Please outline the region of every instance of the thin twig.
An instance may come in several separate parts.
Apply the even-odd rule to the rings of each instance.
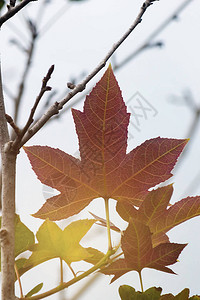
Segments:
[[[16,3],[16,0],[10,0],[10,7],[15,7]]]
[[[0,17],[0,27],[8,20],[12,17],[27,5],[31,2],[36,1],[38,0],[24,0],[19,3],[19,4],[14,7],[10,7],[10,8],[5,14]]]
[[[25,134],[30,126],[33,122],[34,120],[33,118],[38,105],[43,96],[46,91],[50,91],[51,89],[51,87],[49,86],[47,86],[48,81],[49,81],[54,70],[54,65],[52,65],[49,69],[46,76],[43,78],[42,85],[39,95],[38,95],[32,108],[28,119],[26,124],[19,134],[17,136],[13,144],[13,148],[15,149],[19,144]]]
[[[71,7],[69,3],[68,2],[66,3],[52,16],[42,28],[39,33],[39,37],[43,36],[59,19],[60,21],[60,17]]]
[[[44,0],[41,2],[40,3],[40,8],[39,6],[38,11],[35,21],[36,19],[35,23],[36,22],[38,29],[40,24],[41,23],[44,16],[45,11],[45,7],[48,3],[48,1]]]
[[[14,122],[17,123],[19,113],[19,109],[21,101],[24,91],[28,73],[30,69],[31,64],[34,51],[35,47],[35,42],[37,37],[37,33],[35,29],[35,31],[33,31],[33,25],[31,28],[30,24],[30,20],[29,23],[28,23],[31,34],[31,42],[29,48],[27,52],[27,59],[21,80],[19,86],[18,94],[14,100],[15,101],[14,116]]]
[[[20,277],[16,264],[16,262],[14,266],[15,270],[15,271],[19,285],[20,293],[20,297],[23,298],[24,296],[23,295],[23,291]]]
[[[115,71],[121,68],[126,64],[128,63],[140,53],[141,53],[141,51],[151,48],[151,43],[156,36],[157,36],[166,29],[167,26],[173,21],[175,21],[180,14],[193,0],[187,0],[181,4],[173,13],[156,28],[149,36],[142,45],[118,64],[116,64],[114,71],[115,69]],[[160,43],[156,45],[161,47]]]
[[[188,153],[190,148],[191,148],[193,138],[199,125],[200,117],[200,106],[197,105],[191,93],[188,93],[182,96],[184,101],[187,105],[190,110],[191,108],[191,110],[193,114],[193,118],[188,130],[187,135],[186,133],[185,137],[190,139],[190,141],[187,146],[186,148],[181,155],[174,169],[173,173],[175,173],[180,169],[178,168],[182,165],[182,161]]]
[[[18,39],[19,37],[21,41],[20,42],[24,41],[22,42],[24,42],[28,41],[27,40],[26,34],[25,36],[22,31],[18,28],[14,22],[12,24],[11,20],[10,22],[7,22],[6,25],[14,34],[18,36]]]
[[[149,36],[140,46],[124,59],[121,62],[117,63],[116,60],[113,69],[113,71],[117,71],[134,59],[145,50],[150,49],[152,49],[152,47],[159,47],[163,44],[160,42],[153,43],[153,39],[161,33],[172,21],[176,20],[176,19],[180,14],[193,0],[187,0],[181,4],[171,15],[170,17],[169,17],[160,24]],[[89,90],[86,90],[83,94],[74,101],[73,100],[73,105],[74,105],[80,102],[83,98],[85,96],[88,94]],[[65,111],[70,110],[71,106],[68,106],[65,110]],[[61,114],[65,112],[63,111],[62,110]]]
[[[54,294],[74,284],[84,278],[93,273],[100,268],[107,264],[108,261],[111,255],[112,255],[116,252],[113,250],[112,251],[108,251],[102,259],[95,265],[91,268],[80,275],[61,285],[46,292],[39,294],[35,296],[25,298],[28,300],[37,300],[42,299],[49,296]]]
[[[7,121],[13,129],[17,136],[20,135],[20,131],[19,127],[15,124],[11,116],[7,114],[5,114],[6,119]]]
[[[147,9],[155,0],[146,0],[143,4],[137,17],[133,23],[130,27],[125,33],[113,46],[102,61],[100,63],[88,76],[71,91],[68,94],[63,100],[59,102],[55,102],[48,110],[27,132],[24,136],[21,142],[20,147],[24,145],[32,136],[36,134],[52,116],[58,114],[65,104],[78,93],[83,91],[88,83],[106,64],[109,59],[113,54],[132,32],[141,22],[142,21],[142,17]]]
[[[4,94],[5,94],[12,100],[14,100],[14,96],[8,87],[4,84],[3,85]]]
[[[94,273],[94,275],[88,279],[88,281],[80,288],[81,289],[77,291],[77,290],[76,288],[76,292],[70,300],[76,300],[80,299],[80,296],[83,296],[84,292],[93,285],[94,285],[94,282],[99,278],[100,274],[101,273]]]
[[[8,131],[7,122],[5,114],[4,100],[3,95],[2,83],[1,72],[1,68],[0,69],[0,146],[3,147],[3,145],[9,141],[9,135]],[[0,66],[1,67],[1,64]]]

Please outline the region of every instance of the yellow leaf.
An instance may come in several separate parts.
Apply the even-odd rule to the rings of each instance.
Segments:
[[[79,261],[87,258],[92,255],[83,247],[79,244],[81,239],[82,239],[96,221],[94,220],[87,220],[89,219],[75,221],[69,225],[63,230],[55,223],[47,219],[44,222],[39,229],[36,235],[38,242],[31,248],[32,254],[24,266],[27,267],[30,265],[35,266],[45,261],[55,258],[60,258],[64,260],[68,265],[75,261]]]

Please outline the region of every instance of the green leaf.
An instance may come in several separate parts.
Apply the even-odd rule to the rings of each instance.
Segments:
[[[122,285],[124,286],[120,286],[119,291],[119,295],[120,293],[121,300],[159,300],[162,289],[160,288],[153,287],[149,289],[142,293],[143,292],[136,292],[134,288],[130,286],[126,285]]]
[[[184,290],[179,293],[179,294],[174,297],[174,299],[179,300],[188,300],[189,296],[189,290],[190,289],[186,288]]]
[[[18,270],[22,268],[27,260],[27,258],[20,258],[16,260],[15,263]]]
[[[32,254],[26,263],[24,267],[35,266],[48,260],[55,258],[60,258],[65,261],[68,265],[72,262],[83,260],[90,257],[91,255],[87,250],[79,244],[81,240],[96,221],[92,220],[84,219],[86,220],[80,220],[73,222],[69,225],[62,231],[57,224],[47,219],[40,227],[36,235],[38,243],[31,247]]]
[[[94,248],[90,247],[88,248],[86,248],[86,249],[91,256],[92,257],[89,257],[83,260],[94,265],[98,263],[105,255],[104,253]]]
[[[15,215],[15,257],[16,257],[20,254],[28,250],[35,242],[35,238],[33,232],[26,226],[21,221],[19,216],[17,215]],[[0,219],[0,227],[1,225],[1,217]]]
[[[181,291],[178,295],[175,296],[171,294],[166,294],[161,296],[160,299],[161,300],[188,300],[189,298],[189,290],[190,289],[186,288],[185,289]]]
[[[43,287],[43,283],[41,283],[37,285],[32,289],[30,289],[32,290],[28,292],[25,296],[26,297],[30,297],[35,294],[39,292],[42,288]]]
[[[33,245],[35,242],[35,238],[33,232],[29,230],[29,228],[22,223],[18,215],[16,215],[15,220],[15,257],[16,257],[20,254],[29,249],[29,247]]]
[[[164,294],[166,295],[162,295],[160,298],[160,300],[162,299],[163,300],[173,300],[174,299],[174,295],[170,294]]]

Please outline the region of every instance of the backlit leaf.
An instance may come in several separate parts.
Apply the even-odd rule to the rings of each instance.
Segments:
[[[17,215],[15,215],[15,257],[16,257],[20,254],[30,249],[28,248],[33,245],[35,242],[35,238],[33,233],[26,225],[22,223],[19,216]],[[1,216],[0,218],[0,228],[1,226]]]
[[[32,289],[30,289],[32,290],[28,292],[25,297],[30,297],[35,294],[39,292],[42,288],[43,287],[43,283],[41,283],[37,285]]]
[[[171,294],[165,294],[161,296],[160,295],[162,291],[162,288],[158,288],[154,287],[150,288],[144,292],[138,292],[132,287],[127,285],[123,285],[119,287],[119,292],[121,299],[122,300],[174,300],[195,300],[200,299],[200,297],[198,296],[193,296],[189,298],[189,289],[186,288],[177,295],[175,296]]]
[[[139,206],[150,188],[168,179],[172,176],[171,171],[175,164],[177,159],[187,142],[187,140],[168,139],[159,137],[145,142],[127,154],[127,130],[130,115],[128,113],[122,97],[120,89],[112,71],[111,67],[109,67],[102,78],[86,98],[83,112],[73,109],[73,114],[79,141],[79,147],[81,160],[75,158],[58,149],[40,146],[23,147],[30,160],[33,169],[42,183],[58,190],[60,194],[47,200],[43,207],[33,216],[44,219],[57,220],[66,218],[81,211],[84,208],[95,198],[101,197],[106,199],[111,198],[120,201],[127,201]]]
[[[20,253],[22,253],[30,248],[35,242],[35,238],[33,233],[26,225],[21,222],[19,217],[20,216],[16,215],[15,220],[15,254],[16,258]]]
[[[98,263],[105,255],[104,253],[98,250],[91,247],[85,249],[87,250],[87,251],[91,256],[84,259],[84,261],[85,261],[94,265]]]
[[[200,215],[200,196],[192,197],[188,197],[170,206],[170,201],[173,191],[173,185],[163,187],[159,188],[148,193],[138,210],[129,203],[117,203],[117,210],[121,217],[128,222],[130,217],[131,217],[149,226],[152,234],[152,239],[154,247],[160,243],[167,242],[168,238],[165,233],[174,227],[192,218]]]
[[[150,230],[148,226],[136,220],[131,219],[127,228],[122,237],[121,244],[122,249],[124,254],[124,259],[117,260],[107,267],[101,271],[105,274],[111,274],[115,275],[112,281],[116,280],[120,276],[132,270],[140,272],[144,268],[151,268],[166,272],[168,273],[175,274],[168,266],[174,264],[177,260],[178,256],[186,245],[187,244],[164,243],[157,246],[153,248],[152,243]]]
[[[184,290],[179,293],[179,294],[175,296],[171,294],[162,295],[160,298],[160,300],[188,300],[189,298],[189,290],[190,289],[186,288]]]
[[[100,225],[104,227],[107,227],[107,224],[106,219],[99,217],[96,215],[90,212],[91,215],[98,221],[100,222],[96,224],[99,225]],[[113,231],[121,232],[121,231],[114,223],[110,222],[110,229],[115,230]]]
[[[126,285],[124,285],[119,287],[119,292],[121,299],[122,300],[159,300],[162,289],[160,288],[153,287],[149,289],[144,292],[136,292],[134,288],[130,286]]]
[[[69,266],[73,262],[82,260],[91,257],[91,254],[85,248],[80,245],[80,241],[85,235],[91,227],[96,221],[94,220],[80,220],[73,222],[69,225],[63,230],[55,223],[50,221],[47,218],[40,227],[36,235],[38,243],[31,247],[32,254],[24,266],[26,268],[35,266],[45,261],[55,258],[60,258],[66,262]]]

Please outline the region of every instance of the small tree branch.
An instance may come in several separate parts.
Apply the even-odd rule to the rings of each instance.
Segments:
[[[20,131],[19,127],[15,124],[11,116],[7,114],[5,114],[6,119],[7,121],[13,129],[17,136],[20,135]]]
[[[16,3],[16,0],[10,0],[10,7],[15,7]]]
[[[9,135],[8,131],[7,122],[5,114],[4,100],[3,97],[2,81],[1,74],[1,65],[0,68],[0,144],[2,148],[6,142],[7,143],[9,140]]]
[[[113,71],[117,71],[134,59],[145,50],[150,49],[152,49],[152,46],[157,47],[162,45],[161,42],[153,43],[153,41],[170,23],[176,19],[179,14],[194,0],[187,0],[181,4],[177,9],[175,9],[173,13],[156,28],[140,46],[129,55],[120,62],[115,64],[113,68]],[[84,96],[88,94],[89,91],[87,90],[79,97],[74,101],[73,100],[73,105],[77,104],[78,103],[82,100]],[[65,111],[70,109],[70,107],[67,107]],[[61,114],[64,112],[62,110]]]
[[[38,0],[24,0],[22,1],[17,5],[13,7],[10,6],[10,8],[5,14],[0,17],[0,27],[8,20],[12,17],[27,5],[31,2],[36,1]]]
[[[96,68],[80,83],[70,92],[68,94],[63,100],[59,102],[55,102],[41,118],[30,128],[24,136],[21,142],[20,147],[24,145],[30,138],[38,132],[51,117],[59,113],[59,112],[68,101],[78,93],[83,91],[85,89],[88,82],[104,67],[109,59],[113,54],[139,24],[140,24],[142,20],[142,16],[143,16],[147,9],[154,1],[159,1],[157,0],[146,0],[143,4],[138,15],[133,23],[130,27],[118,41],[113,46],[104,58]]]
[[[49,296],[54,294],[74,284],[84,278],[91,274],[108,263],[110,256],[114,254],[115,252],[115,250],[109,250],[101,260],[95,265],[91,268],[80,275],[61,285],[48,291],[31,297],[28,297],[25,299],[30,300],[37,300],[42,299]],[[24,298],[19,298],[22,299]]]
[[[173,21],[177,19],[178,15],[194,0],[186,0],[185,2],[181,3],[175,11],[165,20],[154,30],[141,46],[123,60],[118,64],[116,65],[115,70],[116,70],[122,67],[126,64],[128,63],[134,58],[142,51],[147,49],[151,47],[151,40],[152,42],[155,38],[157,36]]]
[[[49,81],[54,70],[54,65],[52,65],[48,71],[46,76],[43,78],[42,85],[39,95],[38,95],[32,108],[28,119],[26,124],[22,130],[18,133],[16,138],[12,145],[13,149],[17,149],[17,148],[23,137],[34,120],[33,118],[38,105],[43,96],[46,91],[50,91],[52,87],[48,86],[47,85],[48,81]]]
[[[47,22],[41,29],[39,33],[39,37],[43,36],[61,17],[61,16],[65,14],[67,10],[71,7],[71,4],[68,2],[66,2],[54,15],[50,17],[50,18]]]
[[[30,126],[33,121],[34,121],[33,118],[38,105],[43,96],[46,91],[51,91],[52,88],[49,86],[47,86],[48,81],[49,81],[54,70],[54,65],[52,65],[49,69],[46,76],[43,78],[42,85],[40,92],[36,99],[34,106],[32,107],[30,115],[26,124],[23,130],[22,131],[22,136],[24,135]]]
[[[35,47],[35,43],[37,36],[37,34],[35,30],[33,31],[31,26],[29,25],[31,24],[29,21],[28,25],[31,32],[31,42],[28,50],[27,51],[27,59],[23,73],[23,74],[20,81],[18,93],[16,97],[17,98],[14,98],[15,103],[14,112],[14,122],[17,124],[19,112],[19,109],[22,97],[24,92],[27,76],[30,69],[33,55]]]

